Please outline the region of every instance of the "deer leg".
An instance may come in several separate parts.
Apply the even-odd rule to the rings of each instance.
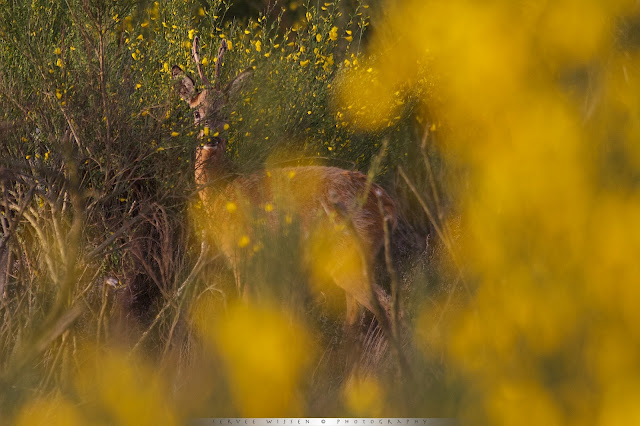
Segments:
[[[346,294],[346,312],[345,325],[348,327],[353,327],[356,323],[358,319],[360,309],[359,308],[360,305],[354,297],[347,293]]]
[[[375,315],[384,330],[389,330],[391,314],[391,302],[389,296],[375,283],[370,284],[367,275],[360,273],[345,273],[341,270],[340,273],[334,272],[331,275],[336,285],[344,289],[347,294],[347,312],[346,323],[354,323],[357,318],[358,308],[358,304],[363,306]]]
[[[242,275],[236,263],[234,263],[232,268],[234,276],[237,292],[238,296],[245,302],[248,302],[249,298],[249,294],[246,282],[241,275]]]

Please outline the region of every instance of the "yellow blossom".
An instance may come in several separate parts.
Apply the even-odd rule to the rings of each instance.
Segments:
[[[250,238],[246,235],[244,235],[239,239],[238,243],[238,247],[243,248],[247,246],[250,242]]]
[[[260,52],[261,51],[261,47],[262,45],[261,41],[257,40],[259,41],[256,41],[255,45],[256,51]]]
[[[332,41],[336,41],[338,37],[338,28],[334,26],[332,28],[329,33],[329,37]]]

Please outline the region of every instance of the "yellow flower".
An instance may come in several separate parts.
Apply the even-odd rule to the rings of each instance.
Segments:
[[[209,136],[209,134],[210,130],[208,126],[205,126],[203,130],[204,137],[205,136]]]
[[[171,136],[174,137],[180,136],[179,135],[179,133],[174,131],[172,133],[171,131]]]
[[[321,34],[316,34],[316,38],[317,42],[321,42],[322,41],[322,37]]]
[[[244,235],[239,239],[238,243],[238,247],[243,248],[247,246],[250,242],[250,238],[246,235]]]
[[[305,61],[301,61],[300,64],[303,67],[305,67],[309,64],[310,60],[303,60]]]
[[[145,28],[146,27],[150,24],[148,23],[150,22],[146,21],[142,23],[141,22],[141,27]]]
[[[332,41],[336,41],[338,37],[338,28],[334,26],[330,31],[329,33],[329,37]]]
[[[256,41],[255,45],[256,51],[260,52],[261,51],[261,47],[262,45],[261,41]]]
[[[196,30],[192,29],[188,31],[188,35],[189,39],[193,39],[195,31]]]
[[[56,62],[56,66],[61,67],[63,66],[62,60],[59,57]]]
[[[209,62],[207,57],[204,57],[201,62],[202,64],[202,65],[206,66]]]
[[[54,52],[56,55],[60,55],[61,53],[61,49],[58,47],[56,47],[54,51]]]
[[[225,123],[223,127],[224,130],[228,130],[229,128],[229,124],[227,124]]]
[[[56,96],[58,100],[61,99],[62,95],[62,93],[58,90],[56,90]]]

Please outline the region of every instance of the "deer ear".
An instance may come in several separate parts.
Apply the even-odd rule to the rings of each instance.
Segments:
[[[195,83],[193,79],[189,76],[185,74],[181,67],[174,65],[172,68],[172,78],[175,80],[179,80],[174,86],[181,98],[186,101],[190,101],[193,96],[195,92]]]
[[[241,90],[244,85],[253,74],[253,68],[250,68],[238,74],[232,81],[230,81],[223,90],[223,91],[226,96],[231,97],[237,94]]]

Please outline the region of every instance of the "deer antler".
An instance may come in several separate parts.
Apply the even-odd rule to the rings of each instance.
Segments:
[[[210,83],[202,69],[200,61],[199,52],[199,36],[194,36],[192,48],[192,55],[198,71],[201,80],[205,88],[210,87]]]
[[[221,71],[222,58],[225,53],[228,49],[228,45],[226,40],[222,38],[221,44],[218,50],[215,72],[215,88],[219,90],[221,86],[221,81],[220,77]]]

